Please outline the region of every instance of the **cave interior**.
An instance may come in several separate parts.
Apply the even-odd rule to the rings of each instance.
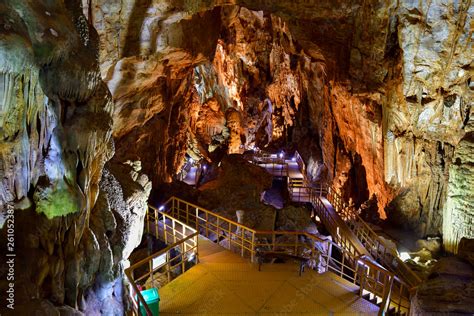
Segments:
[[[474,2],[464,1],[286,0],[73,0],[27,1],[5,0],[0,5],[0,225],[2,260],[0,279],[1,315],[155,315],[182,314],[216,315],[234,313],[253,315],[298,314],[458,315],[474,314],[474,122],[471,114],[474,92]],[[338,282],[347,282],[345,300],[330,291],[343,291]],[[215,276],[219,283],[207,282],[202,274]],[[149,302],[161,296],[160,307]],[[274,293],[278,288],[286,295],[284,299]]]

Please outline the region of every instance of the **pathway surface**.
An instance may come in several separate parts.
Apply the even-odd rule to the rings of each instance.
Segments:
[[[304,177],[301,171],[297,162],[292,160],[285,160],[285,164],[275,163],[263,163],[257,164],[266,169],[271,175],[276,176],[288,176],[288,181],[293,180],[299,180],[303,181]],[[310,189],[303,187],[288,188],[292,200],[298,202],[310,202]],[[277,158],[275,154],[275,160]]]
[[[196,185],[197,177],[197,168],[196,166],[192,166],[187,174],[183,180],[186,184],[193,186]]]
[[[298,265],[292,262],[281,264],[263,264],[260,273],[254,264],[200,236],[199,243],[200,263],[159,290],[160,298],[160,315],[304,315],[376,315],[378,311],[377,306],[361,298],[356,294],[358,287],[330,273],[319,274],[311,270],[304,272],[300,278],[298,274]]]

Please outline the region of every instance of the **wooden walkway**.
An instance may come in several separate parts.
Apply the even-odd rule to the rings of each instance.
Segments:
[[[379,307],[357,296],[358,287],[329,272],[320,274],[308,268],[299,278],[297,264],[291,262],[282,264],[263,264],[260,273],[256,265],[241,257],[200,236],[199,241],[199,257],[200,263],[159,290],[160,298],[160,315],[317,315],[377,315]]]

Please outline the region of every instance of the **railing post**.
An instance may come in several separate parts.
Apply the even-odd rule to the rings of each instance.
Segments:
[[[183,225],[181,225],[182,229],[182,237],[184,240],[185,236],[185,226]]]
[[[182,269],[181,273],[184,273],[185,271],[185,264],[186,260],[185,259],[185,255],[187,256],[186,250],[183,242],[181,245],[181,259]]]
[[[172,219],[172,229],[173,239],[173,243],[176,243],[176,227],[175,225],[176,223],[174,219]]]
[[[190,225],[189,224],[189,204],[186,204],[186,224]]]
[[[344,264],[345,259],[345,255],[346,254],[342,253],[341,268],[341,278],[343,278]]]
[[[208,227],[209,223],[208,222],[209,218],[208,216],[208,212],[205,212],[206,216],[205,218],[206,224],[205,223],[206,233],[206,237],[209,238]]]
[[[149,262],[149,278],[151,281],[151,287],[154,287],[154,278],[153,263],[152,265],[153,261],[151,259]]]
[[[241,239],[241,256],[244,257],[244,236],[245,236],[244,232],[244,228],[240,227]]]
[[[199,263],[199,233],[198,231],[195,237],[194,236],[195,253],[196,260],[196,264]]]
[[[170,251],[167,251],[166,254],[166,262],[167,270],[167,274],[168,284],[171,280],[171,275],[170,258],[170,254],[169,256]]]
[[[252,237],[251,254],[251,262],[254,263],[255,259],[255,232],[252,232]]]
[[[199,212],[197,206],[195,209],[196,226],[196,230],[199,232],[197,233],[200,233],[199,226]]]
[[[168,245],[167,230],[168,225],[167,225],[166,221],[166,217],[167,216],[163,215],[163,233],[165,241],[165,244]]]
[[[362,273],[359,273],[360,279],[360,292],[359,296],[361,297],[363,296],[363,292],[365,287],[366,279],[366,269],[365,265],[362,265]]]
[[[384,288],[382,302],[381,307],[380,305],[379,315],[385,315],[388,310],[390,306],[390,299],[393,282],[394,277],[393,276],[389,276],[389,280],[387,285],[385,281],[384,284]]]
[[[159,236],[159,226],[158,221],[159,221],[158,217],[158,213],[156,209],[154,209],[155,217],[155,236],[158,240]],[[149,226],[149,223],[146,225]]]

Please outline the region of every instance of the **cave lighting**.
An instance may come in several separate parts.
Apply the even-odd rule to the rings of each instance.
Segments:
[[[192,163],[194,163],[194,159],[193,158],[189,158],[189,162]]]
[[[203,170],[206,171],[207,167],[206,165],[203,165]]]
[[[163,211],[164,209],[164,205],[162,205],[159,207],[159,211]]]
[[[407,253],[409,252],[401,252],[399,256],[400,259],[405,262],[406,261],[411,258],[409,254]]]
[[[284,153],[282,151],[279,155],[280,158],[283,158],[284,157]]]
[[[318,222],[321,222],[320,218],[318,217],[320,216],[315,216],[315,220]]]
[[[296,161],[296,157],[294,157],[291,159],[294,163]]]

